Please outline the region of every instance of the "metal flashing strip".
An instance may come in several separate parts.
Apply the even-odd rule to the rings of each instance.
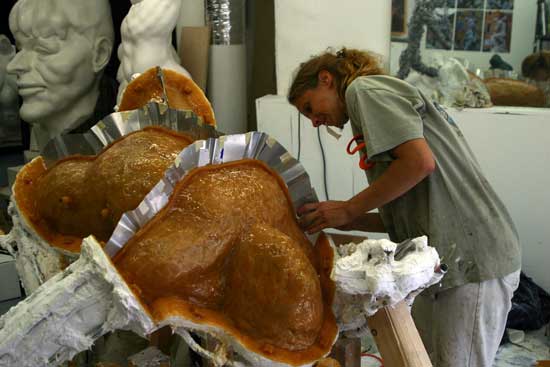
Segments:
[[[148,126],[162,126],[174,131],[185,133],[195,140],[199,140],[221,136],[220,132],[216,131],[214,127],[203,123],[202,118],[189,110],[174,110],[163,104],[151,102],[136,110],[112,113],[100,121],[87,132],[80,134],[65,134],[50,140],[41,153],[47,165],[70,155],[96,155],[105,147],[116,140],[132,132],[138,131]]]

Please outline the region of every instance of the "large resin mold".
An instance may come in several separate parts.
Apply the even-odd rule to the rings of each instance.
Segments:
[[[19,332],[0,334],[0,357],[22,366],[56,365],[90,344],[93,339],[114,328],[131,329],[143,335],[168,324],[202,354],[209,355],[218,366],[236,361],[251,365],[276,366],[310,366],[328,353],[337,336],[337,326],[331,310],[334,286],[329,278],[333,262],[333,252],[327,240],[322,236],[314,248],[299,229],[294,215],[294,207],[316,199],[304,169],[274,140],[262,133],[250,133],[197,142],[185,149],[163,179],[134,211],[125,215],[104,251],[92,236],[84,240],[82,257],[63,272],[39,288],[28,301],[10,311],[1,321]],[[176,258],[196,242],[200,242],[199,236],[175,236],[174,241],[164,238],[180,231],[188,231],[191,225],[174,226],[165,231],[166,218],[176,218],[174,211],[194,208],[195,204],[204,209],[197,212],[184,212],[182,217],[192,221],[195,215],[205,215],[197,221],[204,224],[204,248],[218,239],[227,247],[222,264],[214,264],[211,269],[226,270],[227,296],[221,298],[228,308],[220,308],[220,304],[194,292],[197,287],[185,290],[185,282],[172,288],[157,282],[147,286],[147,274],[166,271],[171,255],[175,264],[186,262],[198,264],[196,274],[208,284],[211,279],[208,267],[200,268],[200,251],[195,253],[196,257]],[[200,349],[189,337],[189,331],[208,334],[219,340],[221,346],[215,353]],[[136,269],[140,262],[132,262],[141,246],[160,255]],[[241,189],[233,192],[228,200],[222,201],[223,183],[230,187],[238,180]],[[49,344],[32,353],[28,345],[44,343],[46,339]],[[53,310],[62,305],[70,292],[73,299],[59,312]],[[181,248],[176,246],[181,239],[194,242]],[[112,262],[105,261],[105,253],[113,254],[118,251]],[[180,205],[182,201],[198,196],[190,205]],[[251,332],[260,323],[265,321],[264,328],[257,328],[258,335]],[[213,229],[216,221],[221,223],[222,232]],[[248,202],[238,195],[248,191]],[[211,191],[217,194],[210,198],[203,193]],[[130,295],[119,303],[120,294]],[[173,242],[178,251],[170,252]],[[234,235],[227,241],[223,234]],[[251,312],[238,312],[247,307]],[[126,225],[132,221],[133,231]],[[180,271],[171,274],[177,279]],[[180,199],[170,198],[172,192]],[[279,316],[278,310],[288,310]],[[274,333],[262,334],[265,329]],[[94,317],[83,317],[87,312]],[[61,330],[54,325],[64,325]]]
[[[138,110],[111,114],[84,134],[64,135],[52,140],[45,148],[41,156],[24,166],[18,175],[12,191],[13,193],[9,211],[14,223],[12,231],[6,236],[0,236],[0,245],[10,251],[16,258],[16,265],[24,287],[29,294],[41,284],[77,258],[82,238],[91,233],[95,233],[91,227],[89,232],[75,233],[73,224],[69,231],[62,232],[50,225],[46,226],[42,224],[42,217],[36,201],[39,196],[48,196],[38,190],[39,182],[52,166],[61,176],[64,168],[76,162],[80,163],[93,160],[89,156],[98,154],[133,134],[143,130],[164,128],[165,133],[160,135],[172,135],[178,139],[186,141],[184,145],[174,145],[169,156],[167,150],[157,144],[148,144],[146,139],[141,139],[141,144],[145,144],[152,149],[149,153],[144,148],[142,156],[157,161],[157,170],[149,172],[142,187],[138,189],[142,196],[118,206],[124,210],[132,209],[158,180],[162,177],[164,170],[172,164],[175,157],[183,147],[193,141],[220,135],[213,127],[205,124],[193,112],[169,109],[164,104],[150,103]],[[87,181],[85,188],[77,183],[78,178],[71,169],[66,175],[57,179],[71,193],[58,196],[59,206],[73,207],[77,204],[71,199],[76,191],[81,191],[79,202],[84,203],[88,198],[86,191],[94,191],[94,185]],[[141,157],[127,157],[134,160],[133,168],[127,164],[125,175],[132,175],[132,169],[143,172]],[[112,217],[111,221],[115,220],[113,228],[120,214],[109,212],[109,208],[98,208],[96,216],[103,215]],[[70,221],[71,217],[58,208],[54,214],[54,204],[50,216],[56,216],[60,220]],[[103,229],[105,242],[111,233]],[[82,226],[91,225],[88,221],[83,221]],[[96,205],[93,200],[89,206]],[[56,163],[61,160],[63,165]],[[57,195],[54,189],[52,194]],[[156,150],[159,154],[155,157]]]

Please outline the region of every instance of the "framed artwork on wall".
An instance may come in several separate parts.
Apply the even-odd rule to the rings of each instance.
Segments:
[[[454,41],[454,50],[469,51],[475,51],[479,52],[481,48],[483,16],[483,11],[473,10],[466,9],[468,10],[461,10],[457,11]]]
[[[434,12],[435,21],[427,27],[426,38],[426,48],[431,49],[452,50],[453,44],[453,29],[455,22],[456,12],[456,8],[436,8]]]
[[[392,0],[391,17],[391,31],[392,41],[406,41],[408,36],[407,27],[407,21],[408,17],[407,10],[407,0]]]
[[[484,0],[457,0],[457,4],[456,7],[459,8],[478,9],[483,9],[484,7]]]
[[[514,0],[446,0],[444,8],[436,8],[434,12],[434,21],[427,27],[425,48],[432,49],[480,52],[507,53],[511,52],[511,43]],[[393,29],[393,17],[392,19],[392,31]]]
[[[485,17],[485,28],[483,44],[483,51],[488,52],[498,52],[503,53],[510,52],[511,40],[512,18],[512,13],[496,11],[487,11]]]

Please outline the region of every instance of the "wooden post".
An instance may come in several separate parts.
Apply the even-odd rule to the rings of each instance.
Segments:
[[[153,346],[159,349],[163,353],[170,356],[170,350],[175,337],[170,326],[165,326],[152,333],[149,337],[149,346]]]
[[[361,340],[358,338],[339,338],[334,345],[330,354],[330,357],[337,361],[341,367],[361,367]]]
[[[368,325],[375,340],[383,360],[385,367],[432,367],[431,362],[406,304],[402,301],[393,308],[387,307],[381,309],[374,315],[368,319]]]

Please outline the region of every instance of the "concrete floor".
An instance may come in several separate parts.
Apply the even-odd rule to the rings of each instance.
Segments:
[[[535,366],[538,360],[550,360],[550,325],[546,325],[546,326],[536,331],[526,332],[524,338],[516,343],[509,343],[500,347],[493,367],[499,367],[520,366],[524,367]]]
[[[536,366],[537,360],[550,360],[550,324],[539,330],[525,333],[523,339],[514,344],[510,343],[501,346],[498,351],[493,367],[527,367]],[[361,367],[379,367],[381,363],[373,358],[367,357],[362,357]],[[363,341],[362,345],[364,350],[370,348],[370,352],[374,352],[377,355],[376,347],[371,345],[373,341],[370,336]]]
[[[536,366],[537,360],[550,360],[550,324],[538,330],[524,333],[523,339],[519,338],[516,343],[509,343],[500,347],[493,367],[527,367]],[[373,340],[370,335],[362,340],[362,349],[374,354],[379,355]],[[375,358],[363,357],[361,367],[379,367],[380,363]],[[0,315],[7,311],[13,305],[19,301],[17,299],[3,302],[0,302]]]

